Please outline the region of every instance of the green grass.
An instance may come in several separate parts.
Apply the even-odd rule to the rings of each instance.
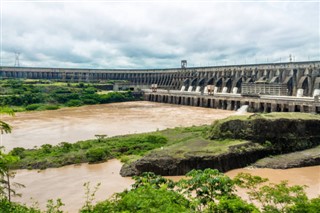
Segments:
[[[320,115],[318,114],[305,113],[297,112],[273,112],[275,113],[270,113],[260,114],[263,118],[270,119],[281,119],[279,118],[288,119],[315,119],[319,120],[320,119]]]
[[[208,126],[199,126],[197,127],[182,127],[147,133],[119,136],[102,139],[95,139],[83,141],[80,141],[74,144],[63,142],[56,146],[48,145],[50,144],[42,145],[39,149],[28,150],[21,148],[16,148],[11,151],[11,154],[19,156],[21,160],[17,164],[13,165],[13,168],[33,168],[42,169],[50,167],[58,167],[66,165],[87,162],[94,162],[96,161],[88,158],[88,154],[89,150],[99,150],[96,152],[105,153],[103,156],[97,156],[97,162],[105,161],[111,158],[117,158],[126,163],[128,163],[138,159],[145,155],[149,154],[153,150],[172,150],[168,153],[174,154],[183,150],[183,153],[194,151],[210,153],[220,153],[226,151],[229,145],[244,143],[241,141],[212,141],[205,139],[206,133]]]
[[[260,118],[269,119],[318,119],[316,120],[320,119],[320,115],[318,114],[305,113],[297,112],[274,112],[270,113],[257,113],[246,115],[238,115],[230,116],[220,121],[222,121],[222,122],[226,121],[235,120],[244,120]]]
[[[17,164],[13,165],[13,168],[26,168],[33,169],[31,168],[43,169],[49,167],[58,167],[66,165],[87,162],[99,162],[113,158],[120,158],[124,156],[132,156],[130,155],[140,156],[144,155],[148,151],[163,146],[168,142],[167,138],[160,134],[156,133],[149,133],[143,134],[121,136],[103,139],[97,139],[82,141],[73,144],[65,142],[63,142],[56,146],[53,146],[49,144],[45,144],[37,149],[28,150],[21,148],[14,148],[11,152],[12,155],[19,156],[20,160]]]
[[[152,156],[168,156],[168,155],[175,158],[184,158],[188,155],[209,156],[217,155],[221,154],[226,153],[229,151],[229,147],[231,146],[248,143],[247,142],[249,141],[239,140],[209,140],[202,138],[197,137],[193,138],[189,138],[188,140],[158,149],[151,151]]]

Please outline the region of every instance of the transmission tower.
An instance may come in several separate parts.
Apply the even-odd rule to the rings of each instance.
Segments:
[[[15,62],[14,66],[16,67],[20,67],[19,56],[20,56],[20,52],[15,52]]]

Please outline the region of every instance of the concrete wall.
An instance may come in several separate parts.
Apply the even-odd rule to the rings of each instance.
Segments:
[[[206,86],[210,85],[214,85],[217,92],[232,93],[236,90],[236,93],[241,93],[241,86],[243,82],[261,82],[286,85],[287,89],[287,95],[292,96],[298,96],[313,97],[315,93],[320,90],[320,61],[311,61],[309,62],[275,63],[271,64],[256,64],[228,66],[203,67],[163,69],[80,69],[21,67],[0,67],[0,77],[5,78],[19,78],[42,79],[53,79],[65,81],[86,81],[109,80],[127,80],[134,84],[145,85],[157,84],[159,88],[172,89],[181,89],[183,85],[186,90],[195,91],[204,91]]]
[[[145,96],[145,100],[150,101],[165,103],[184,105],[200,107],[214,108],[218,109],[235,110],[239,109],[241,106],[248,105],[248,111],[253,112],[303,112],[320,113],[320,104],[319,97],[311,98],[299,98],[283,97],[279,98],[270,96],[254,97],[247,97],[239,95],[229,96],[231,97],[223,96],[197,95],[191,94],[190,95],[184,94],[176,94],[164,93],[162,94],[156,93],[147,92],[143,95]]]

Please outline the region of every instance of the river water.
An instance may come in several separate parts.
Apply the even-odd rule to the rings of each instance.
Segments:
[[[209,124],[216,119],[224,118],[235,113],[231,111],[156,103],[142,102],[132,102],[87,106],[76,108],[68,108],[52,111],[17,113],[15,117],[4,117],[2,118],[13,126],[13,133],[3,136],[2,141],[8,151],[17,146],[29,148],[47,143],[54,144],[64,141],[73,142],[93,138],[95,134],[106,134],[110,136],[132,133],[147,132],[179,126],[187,126],[205,124]],[[84,203],[85,192],[83,184],[89,181],[92,187],[100,181],[101,185],[96,195],[96,200],[104,200],[116,192],[120,192],[129,187],[134,182],[129,178],[124,178],[119,175],[121,164],[118,160],[111,160],[105,163],[90,165],[86,164],[66,166],[61,168],[54,168],[41,171],[35,170],[18,170],[14,181],[27,186],[17,191],[23,194],[21,198],[15,198],[13,200],[32,205],[36,200],[43,209],[47,200],[61,198],[65,205],[63,209],[69,212],[76,212]],[[285,170],[244,169],[234,170],[227,173],[232,176],[239,172],[244,171],[267,177],[272,181],[277,182],[281,179],[289,179],[289,184],[304,184],[310,186],[307,192],[310,197],[316,197],[320,192],[320,166]],[[182,177],[172,177],[176,179]]]
[[[18,189],[24,195],[20,198],[15,198],[15,200],[30,205],[36,200],[39,202],[41,208],[44,208],[47,200],[61,198],[65,205],[63,209],[69,212],[76,212],[84,204],[85,198],[85,190],[82,184],[89,181],[92,189],[97,183],[101,183],[100,187],[96,194],[96,201],[104,200],[109,197],[114,193],[123,191],[125,189],[129,189],[131,185],[134,181],[129,177],[120,177],[119,172],[122,165],[120,161],[115,159],[99,164],[91,164],[72,165],[59,168],[53,168],[40,171],[32,170],[18,170],[15,179],[16,182],[25,184],[26,188]],[[268,178],[270,182],[277,183],[283,180],[288,180],[290,185],[308,185],[306,192],[310,198],[317,197],[320,193],[320,166],[315,166],[311,167],[297,168],[284,170],[264,169],[254,169],[246,168],[233,170],[226,173],[228,176],[232,177],[241,172],[245,172]],[[184,177],[178,176],[176,177],[168,177],[176,181]],[[246,197],[244,192],[240,190],[239,193],[240,196]],[[30,199],[32,196],[33,200]]]
[[[216,119],[224,118],[235,113],[231,111],[203,108],[140,101],[138,102],[130,102],[85,106],[74,108],[67,108],[51,111],[45,111],[18,113],[13,117],[4,116],[2,119],[13,127],[12,134],[3,134],[1,143],[5,146],[7,151],[15,147],[33,148],[35,146],[39,146],[43,144],[57,144],[61,142],[75,142],[81,140],[92,139],[97,134],[106,134],[110,136],[154,131],[181,126],[188,126],[206,124],[210,124]]]

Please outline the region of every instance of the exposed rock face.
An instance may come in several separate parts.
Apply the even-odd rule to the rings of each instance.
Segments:
[[[123,176],[139,175],[143,172],[153,172],[160,175],[183,175],[194,169],[201,169],[210,168],[217,169],[222,172],[225,172],[232,169],[244,167],[255,162],[260,159],[272,154],[281,154],[310,148],[320,144],[320,120],[306,119],[266,119],[258,116],[251,119],[242,120],[238,119],[216,122],[212,127],[209,133],[210,139],[242,139],[251,141],[254,143],[264,144],[265,148],[261,149],[243,149],[239,151],[236,146],[230,147],[228,153],[217,155],[205,155],[188,153],[182,158],[175,158],[171,156],[152,156],[152,154],[128,165],[124,165],[119,173]],[[290,165],[275,167],[269,166],[272,168],[287,168],[303,166],[320,165],[320,156],[310,159],[309,157],[302,160],[293,161]]]
[[[272,157],[268,157],[260,160],[253,164],[253,166],[260,168],[265,168],[284,169],[309,166],[320,165],[320,146],[314,148],[305,150],[277,156]]]
[[[271,143],[273,148],[278,152],[289,152],[306,149],[320,144],[320,120],[302,119],[266,119],[257,117],[257,118],[245,120],[232,120],[225,122],[218,121],[211,129],[210,139],[230,138],[235,139],[244,139],[259,143],[264,143],[268,141]]]
[[[160,175],[168,175],[172,176],[177,175],[183,175],[192,170],[193,169],[201,169],[210,168],[217,169],[222,172],[237,168],[244,167],[254,162],[259,159],[264,157],[268,155],[269,151],[265,149],[261,149],[257,150],[253,150],[248,152],[231,152],[215,156],[200,156],[190,155],[185,158],[181,159],[177,159],[170,156],[154,157],[151,155],[147,156],[128,165],[124,165],[119,173],[123,176],[129,176],[138,175],[144,172],[153,172]]]

